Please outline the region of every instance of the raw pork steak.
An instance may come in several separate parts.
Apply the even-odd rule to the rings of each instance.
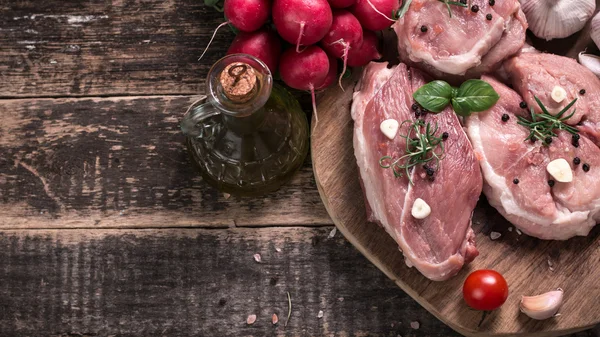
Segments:
[[[566,57],[544,53],[525,53],[505,61],[504,67],[511,77],[514,88],[523,95],[525,102],[530,106],[537,108],[534,98],[536,95],[551,112],[558,112],[577,97],[576,114],[568,122],[573,125],[580,123],[579,130],[596,144],[600,146],[600,80],[590,70],[579,64],[574,60]],[[567,96],[562,102],[558,103],[551,99],[550,94],[555,86],[560,86],[566,90]]]
[[[398,37],[398,49],[401,60],[411,65],[416,66],[428,72],[435,77],[457,82],[459,76],[478,77],[483,73],[492,72],[503,60],[519,51],[525,42],[526,21],[518,0],[501,0],[491,7],[488,0],[473,0],[469,2],[471,6],[478,6],[478,10],[451,5],[452,18],[445,3],[437,0],[414,0],[405,15],[394,24],[394,29]]]
[[[511,89],[491,77],[481,78],[491,84],[501,98],[491,110],[471,115],[466,119],[467,133],[479,158],[485,182],[483,190],[490,204],[494,207],[508,220],[527,234],[540,238],[562,240],[578,235],[586,235],[599,219],[600,211],[600,149],[584,136],[580,138],[578,147],[572,146],[572,135],[560,129],[550,145],[543,145],[541,141],[533,143],[525,140],[529,134],[529,128],[517,124],[517,116],[529,118],[527,110],[520,107],[521,96]],[[546,167],[549,162],[562,157],[568,161],[573,172],[573,181],[569,183],[556,182],[548,173]],[[544,79],[544,68],[537,65],[535,72],[541,74],[539,78]],[[584,162],[592,168],[586,173],[582,168]],[[582,160],[578,166],[573,163],[575,156]],[[522,54],[528,58],[541,54]],[[509,120],[503,121],[504,113],[508,116]]]
[[[382,121],[393,118],[401,124],[405,121],[415,121],[416,117],[411,109],[413,92],[425,83],[423,75],[416,69],[408,69],[403,63],[391,70],[387,68],[385,63],[371,63],[366,67],[353,100],[352,115],[355,122],[354,135],[354,148],[366,201],[369,221],[380,223],[399,245],[409,266],[414,266],[424,275],[433,280],[444,280],[456,274],[464,264],[473,260],[478,254],[474,241],[474,234],[471,228],[471,216],[482,189],[482,179],[476,158],[456,115],[449,108],[438,114],[427,114],[422,121],[438,126],[436,137],[447,131],[448,137],[445,143],[445,155],[431,180],[422,166],[416,167],[410,172],[411,184],[407,176],[395,177],[391,169],[385,169],[380,166],[380,158],[387,156],[397,158],[405,154],[406,140],[400,136],[408,134],[407,126],[401,127],[393,140],[388,139],[379,128]],[[423,219],[417,219],[411,215],[412,205],[418,197],[431,206],[431,214]]]

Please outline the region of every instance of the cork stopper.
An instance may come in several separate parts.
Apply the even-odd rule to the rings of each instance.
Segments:
[[[221,73],[219,79],[224,93],[227,98],[235,103],[243,103],[247,102],[253,98],[257,91],[258,78],[255,69],[247,63],[239,62],[234,62],[225,67],[225,68]]]

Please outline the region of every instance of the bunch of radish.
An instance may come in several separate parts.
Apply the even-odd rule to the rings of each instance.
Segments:
[[[399,10],[401,0],[224,0],[223,9],[228,23],[240,31],[226,53],[246,53],[254,56],[263,61],[274,74],[277,70],[282,81],[291,88],[311,91],[314,105],[314,91],[330,86],[338,76],[338,60],[342,60],[343,66],[339,78],[339,84],[347,66],[358,67],[381,57],[378,48],[378,38],[375,32],[390,27],[394,21],[394,13]],[[268,26],[269,19],[272,19],[275,30]],[[282,53],[282,45],[285,49]]]

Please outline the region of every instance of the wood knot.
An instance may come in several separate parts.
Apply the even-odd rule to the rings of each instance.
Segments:
[[[255,96],[257,89],[257,84],[258,80],[256,72],[254,68],[247,64],[242,62],[236,62],[227,66],[220,74],[220,80],[225,96],[230,100],[236,103],[243,103],[247,102]]]

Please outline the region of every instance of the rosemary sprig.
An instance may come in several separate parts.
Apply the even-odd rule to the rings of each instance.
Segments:
[[[534,96],[535,99],[542,112],[541,114],[536,114],[532,106],[530,109],[531,121],[518,115],[518,124],[530,128],[530,133],[525,140],[540,140],[547,146],[551,141],[551,137],[555,137],[559,136],[553,131],[558,130],[564,130],[573,135],[577,134],[579,131],[576,127],[566,124],[565,121],[571,118],[576,113],[576,109],[571,113],[565,117],[562,116],[577,102],[577,97],[563,109],[555,115],[550,114],[550,113],[537,96]]]
[[[445,4],[447,8],[449,13],[449,17],[452,18],[452,13],[450,5],[453,5],[467,8],[467,4],[462,3],[458,1],[439,0],[437,0]]]
[[[406,139],[406,146],[404,155],[394,160],[391,156],[384,156],[380,158],[379,163],[382,168],[392,168],[395,177],[402,177],[404,172],[412,185],[414,183],[410,177],[410,171],[413,167],[426,164],[433,161],[435,162],[434,168],[431,165],[427,166],[436,171],[439,167],[439,162],[444,158],[445,152],[443,138],[434,136],[438,130],[437,122],[433,128],[430,123],[426,123],[422,120],[410,121],[412,120],[404,120],[400,126],[401,130],[406,123],[410,124],[408,127],[408,133],[400,136]]]

